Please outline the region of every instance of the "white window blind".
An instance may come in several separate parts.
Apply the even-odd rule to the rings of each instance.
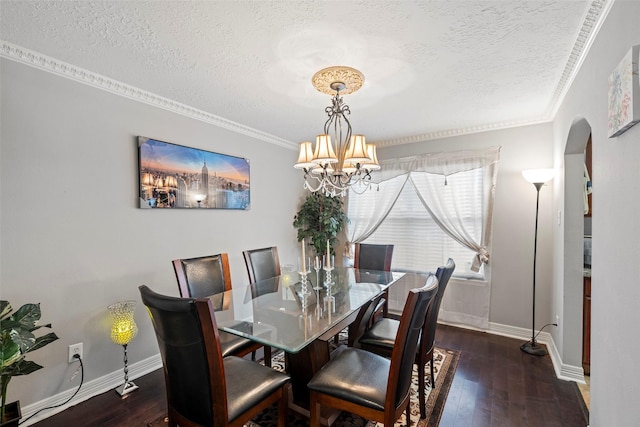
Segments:
[[[477,279],[484,279],[490,256],[489,252],[494,194],[500,147],[490,147],[483,149],[441,153],[430,153],[417,156],[383,161],[381,171],[374,172],[374,181],[379,182],[379,186],[363,193],[357,191],[349,192],[347,211],[350,221],[347,228],[347,236],[350,243],[363,242],[382,244],[395,244],[391,267],[396,270],[421,271],[433,271],[452,257],[457,265],[453,276]]]
[[[409,180],[402,190],[396,202],[380,225],[364,242],[375,244],[394,244],[394,251],[392,261],[392,269],[398,271],[434,271],[450,257],[456,262],[455,277],[484,279],[484,267],[478,272],[471,271],[471,264],[476,252],[457,242],[442,230],[429,214],[420,199],[413,184],[413,180]],[[441,192],[444,200],[455,205],[457,209],[448,211],[448,215],[455,216],[452,221],[461,222],[474,240],[480,241],[482,233],[483,179],[484,175],[481,168],[457,173],[446,178],[446,186],[444,176],[436,174],[427,174],[416,181],[437,187],[436,191]],[[376,195],[374,189],[356,197],[350,197],[348,205],[348,215],[351,222],[365,220],[368,214],[374,210],[376,205]],[[448,191],[455,186],[456,192]]]

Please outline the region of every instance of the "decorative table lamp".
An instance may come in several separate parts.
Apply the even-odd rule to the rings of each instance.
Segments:
[[[138,329],[134,319],[135,301],[123,301],[112,304],[108,308],[113,319],[110,337],[115,344],[122,345],[124,349],[124,384],[116,388],[116,392],[122,396],[138,389],[139,387],[128,379],[128,369],[127,346],[130,341],[137,335]]]

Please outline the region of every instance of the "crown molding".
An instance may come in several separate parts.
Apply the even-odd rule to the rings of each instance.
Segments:
[[[474,126],[463,128],[451,129],[422,134],[386,140],[370,141],[380,147],[400,145],[427,141],[453,137],[458,136],[485,132],[532,125],[550,122],[552,119],[544,117],[537,119],[503,122]]]
[[[252,128],[155,94],[104,76],[50,57],[2,40],[0,51],[0,56],[38,69],[124,97],[166,110],[260,140],[293,150],[297,150],[297,144]]]
[[[566,64],[549,105],[547,116],[551,119],[556,115],[568,91],[576,77],[596,37],[615,1],[616,0],[593,0],[585,16],[584,20]]]
[[[537,119],[496,123],[457,129],[452,129],[405,137],[387,140],[374,141],[378,147],[383,147],[413,143],[491,131],[551,122],[554,118],[583,63],[593,42],[612,6],[615,0],[593,0],[585,15],[584,20],[566,64],[545,114]]]
[[[298,150],[298,144],[186,105],[84,69],[27,49],[5,41],[1,41],[0,56],[18,62],[122,96],[160,108],[260,140],[293,150]],[[400,145],[505,129],[551,122],[555,116],[583,63],[594,40],[615,0],[593,0],[585,16],[583,23],[545,114],[540,118],[517,121],[502,122],[462,128],[444,130],[392,139],[373,141],[380,147]]]

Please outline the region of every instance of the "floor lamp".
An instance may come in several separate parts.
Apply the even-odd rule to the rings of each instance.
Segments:
[[[523,170],[522,174],[524,178],[535,186],[537,195],[536,200],[535,232],[534,243],[533,270],[533,284],[532,307],[532,331],[531,340],[521,345],[521,350],[532,355],[542,356],[547,354],[545,347],[538,345],[536,341],[535,326],[535,317],[536,263],[538,224],[539,196],[540,190],[542,186],[553,178],[554,174],[554,169],[532,169],[528,170]]]

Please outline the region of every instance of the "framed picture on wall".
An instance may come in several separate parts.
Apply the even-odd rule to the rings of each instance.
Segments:
[[[139,170],[139,207],[149,209],[236,209],[247,210],[250,206],[250,168],[248,159],[193,148],[145,137],[138,136]]]
[[[640,122],[640,92],[639,57],[640,45],[632,47],[627,53],[609,77],[608,102],[608,137],[617,137],[639,122]]]

